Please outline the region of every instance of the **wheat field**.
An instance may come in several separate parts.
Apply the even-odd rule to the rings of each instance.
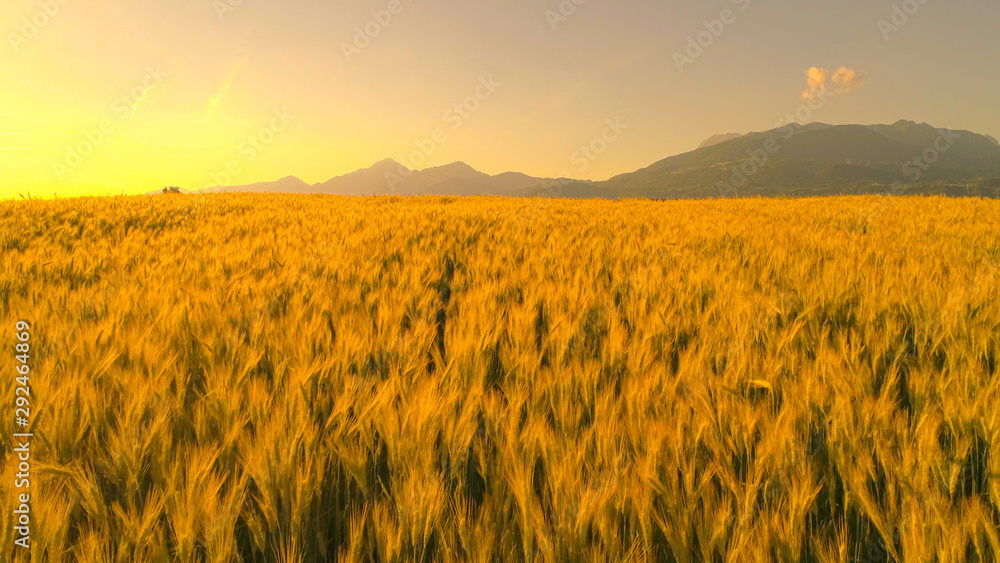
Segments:
[[[823,199],[662,202],[244,195],[168,196],[0,202],[0,311],[4,374],[13,374],[16,322],[32,323],[32,561],[378,561],[818,561],[997,561],[1000,553],[1000,383],[1000,202],[976,199],[857,197]],[[0,377],[0,464],[1,560],[29,560],[12,546],[14,375]]]

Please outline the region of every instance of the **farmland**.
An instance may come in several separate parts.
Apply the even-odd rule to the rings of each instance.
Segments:
[[[0,201],[0,314],[5,374],[0,380],[0,506],[4,554],[15,539],[7,518],[15,508],[13,329],[19,320],[31,323],[32,555],[33,561],[753,561],[996,561],[1000,550],[1000,383],[1000,202],[980,199],[862,197],[655,202],[478,198],[365,198],[236,194]]]

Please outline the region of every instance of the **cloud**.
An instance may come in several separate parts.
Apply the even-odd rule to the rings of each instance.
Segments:
[[[229,93],[233,83],[239,73],[245,65],[246,61],[237,62],[224,79],[217,92],[209,97],[206,107],[206,111],[208,115],[212,115],[222,101]]]
[[[855,91],[864,85],[864,75],[854,69],[846,67],[839,67],[833,76],[832,81],[835,85],[836,93],[840,94],[849,93]]]
[[[811,67],[807,72],[807,84],[806,88],[801,95],[801,99],[812,100],[816,100],[826,92],[826,84],[829,74],[827,70],[817,67]]]
[[[852,68],[841,66],[834,71],[832,78],[828,70],[818,67],[811,67],[807,72],[807,85],[801,95],[802,99],[814,102],[832,95],[840,95],[854,92],[864,85],[864,74]]]

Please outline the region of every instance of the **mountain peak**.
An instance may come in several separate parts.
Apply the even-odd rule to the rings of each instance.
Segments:
[[[460,161],[452,163],[431,168],[429,169],[437,169],[453,171],[476,171],[474,168],[463,162]]]
[[[423,169],[421,172],[437,176],[469,177],[489,176],[479,171],[464,162],[454,162],[449,164]]]
[[[926,123],[920,123],[909,120],[901,119],[891,125],[890,127],[901,132],[908,132],[917,129],[934,129],[932,126]]]
[[[370,168],[375,169],[392,169],[405,168],[403,165],[391,158],[387,158],[373,164]]]

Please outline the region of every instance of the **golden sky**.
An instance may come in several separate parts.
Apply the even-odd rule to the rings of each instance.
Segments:
[[[488,2],[449,0],[172,0],[168,2],[130,2],[122,0],[5,0],[0,11],[0,197],[140,193],[171,184],[195,190],[215,183],[244,184],[295,175],[312,184],[391,157],[417,169],[461,160],[489,174],[515,170],[534,175],[603,179],[691,149],[713,134],[768,129],[809,101],[820,77],[834,95],[809,115],[811,120],[832,123],[881,123],[907,119],[1000,136],[1000,33],[1000,3],[984,0],[916,3],[891,0],[764,2],[757,0],[654,2],[634,0],[511,0]],[[583,165],[578,150],[602,134],[610,120],[624,126],[617,139]]]

